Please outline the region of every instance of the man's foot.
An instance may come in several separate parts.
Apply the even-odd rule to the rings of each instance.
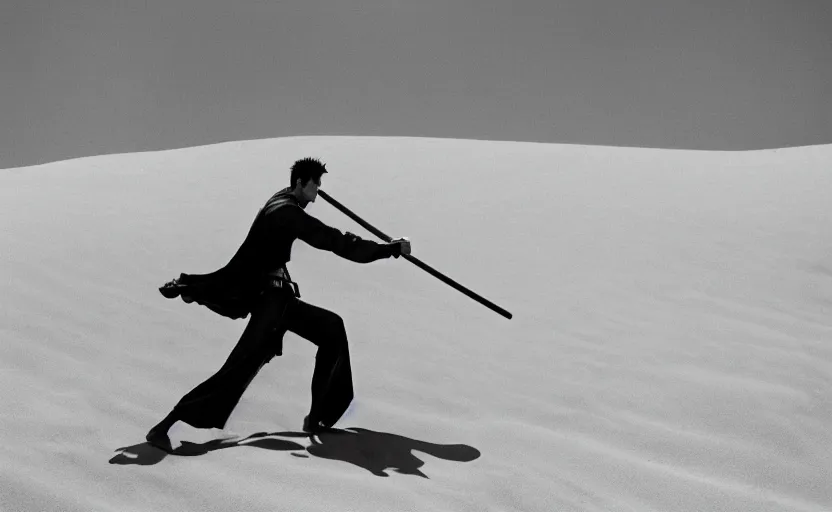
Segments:
[[[168,433],[170,429],[178,420],[178,419],[174,412],[172,412],[156,425],[150,429],[146,436],[146,441],[151,445],[169,453],[173,451],[172,445]]]
[[[146,436],[146,441],[151,445],[168,453],[172,453],[173,450],[170,439],[167,433],[167,429],[155,427],[150,430]]]
[[[304,418],[303,425],[303,431],[310,434],[315,434],[333,431],[330,427],[325,426],[321,421],[317,420],[310,420],[310,416],[308,415]]]

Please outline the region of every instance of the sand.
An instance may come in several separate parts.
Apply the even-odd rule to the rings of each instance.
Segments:
[[[0,273],[4,278],[0,310],[0,511],[31,511],[692,511],[825,511],[832,505],[832,146],[730,153],[408,138],[303,137],[229,143],[170,151],[93,157],[0,171]],[[177,424],[171,436],[189,455],[168,455],[144,443],[144,435],[186,392],[220,367],[247,322],[220,317],[202,306],[162,298],[156,288],[180,273],[207,273],[225,264],[239,245],[258,209],[272,193],[288,185],[288,165],[304,156],[317,156],[329,164],[322,189],[388,234],[411,237],[413,255],[513,313],[508,321],[399,258],[360,266],[297,241],[289,268],[306,300],[343,316],[350,341],[356,400],[337,426],[346,432],[312,438],[298,433],[307,407],[315,346],[289,333],[283,349],[257,376],[223,431],[201,431]],[[306,211],[336,228],[375,238],[320,198]]]

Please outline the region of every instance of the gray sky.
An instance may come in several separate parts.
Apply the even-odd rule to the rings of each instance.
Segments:
[[[293,0],[289,1],[247,0],[7,0],[0,5],[0,168],[106,153],[177,148],[233,140],[302,135],[367,135],[444,137],[673,148],[735,150],[831,143],[832,131],[832,1],[603,0],[443,0]]]

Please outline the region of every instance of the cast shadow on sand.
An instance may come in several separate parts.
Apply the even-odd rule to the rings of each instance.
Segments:
[[[386,471],[391,470],[401,474],[415,475],[428,478],[421,470],[425,463],[415,455],[414,451],[422,452],[437,458],[459,462],[470,462],[480,457],[480,451],[465,444],[437,444],[417,440],[394,434],[378,432],[361,428],[350,428],[344,430],[338,429],[312,436],[301,432],[256,433],[244,438],[231,441],[216,440],[200,444],[184,442],[172,454],[184,456],[199,456],[215,450],[239,447],[251,447],[279,451],[286,451],[297,457],[306,458],[310,456],[350,463],[381,477],[389,476]],[[120,448],[109,463],[121,465],[153,465],[163,460],[168,454],[146,443]],[[311,444],[305,446],[290,439],[310,439]]]

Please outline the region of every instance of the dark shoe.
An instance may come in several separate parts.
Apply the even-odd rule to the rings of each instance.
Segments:
[[[168,453],[173,453],[172,445],[168,433],[170,429],[178,420],[176,413],[172,411],[160,422],[150,429],[146,436],[146,440],[149,444],[162,450]]]
[[[172,445],[169,437],[167,433],[167,429],[157,427],[150,430],[146,436],[146,441],[151,445],[168,453],[172,453],[173,451]]]
[[[161,287],[159,289],[160,293],[166,298],[171,299],[178,297],[181,293],[186,287],[186,285],[181,284],[178,278],[176,278],[166,283]]]
[[[314,434],[331,431],[332,429],[324,425],[321,421],[317,420],[310,420],[310,416],[308,415],[304,418],[303,425],[303,431],[307,433]]]

